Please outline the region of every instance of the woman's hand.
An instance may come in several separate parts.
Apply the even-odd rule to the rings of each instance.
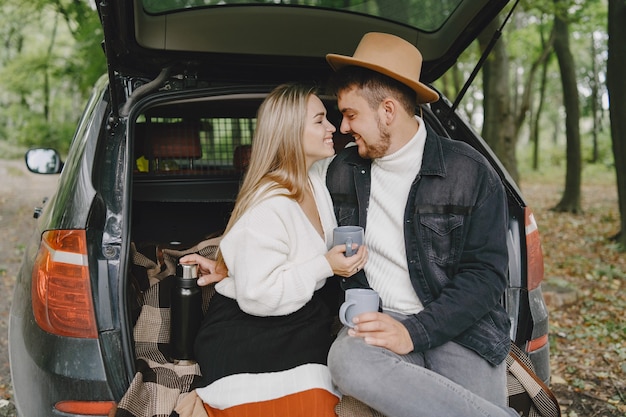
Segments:
[[[325,256],[331,267],[334,274],[344,277],[349,277],[353,275],[363,268],[367,261],[368,253],[367,249],[363,244],[359,247],[357,252],[352,257],[345,257],[346,245],[338,245],[330,249]],[[356,249],[357,244],[353,244],[352,248]]]
[[[180,258],[179,262],[182,264],[198,264],[198,280],[197,282],[199,286],[204,286],[213,283],[219,282],[227,276],[227,271],[222,266],[218,266],[216,261],[209,259],[198,254],[191,254]]]

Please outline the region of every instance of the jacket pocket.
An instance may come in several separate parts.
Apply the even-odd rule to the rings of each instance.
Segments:
[[[462,237],[462,227],[464,223],[464,216],[455,214],[420,214],[419,219],[420,229],[419,234],[422,238],[425,250],[430,260],[440,265],[444,266],[458,262]]]

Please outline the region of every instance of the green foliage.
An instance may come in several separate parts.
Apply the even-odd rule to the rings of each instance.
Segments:
[[[71,139],[76,127],[76,122],[73,120],[62,123],[49,123],[37,115],[33,115],[32,118],[19,129],[17,131],[14,138],[17,143],[28,148],[44,146],[54,148],[63,154],[67,153]]]
[[[581,146],[583,163],[591,165],[597,165],[602,168],[614,170],[614,160],[609,125],[608,113],[604,112],[599,122],[601,128],[597,133],[597,160],[593,160],[594,147],[593,138],[593,123],[591,117],[583,117],[580,122],[581,130]],[[559,124],[565,116],[560,113],[556,113],[552,120],[544,121],[540,124],[539,131],[540,139],[539,166],[540,170],[551,168],[565,169],[566,162],[565,158],[566,146],[566,139],[563,133],[563,129]],[[517,157],[519,168],[522,174],[532,170],[533,148],[524,132],[517,146]]]
[[[566,165],[564,153],[564,147],[554,146],[549,146],[542,149],[541,154],[541,162],[538,170],[533,169],[529,152],[525,148],[518,152],[518,166],[522,182],[527,183],[537,183],[535,182],[556,184],[562,186],[565,180],[565,173]],[[603,184],[612,186],[616,183],[615,171],[613,164],[612,154],[607,148],[602,152],[605,158],[604,162],[592,164],[587,161],[583,161],[583,167],[582,178],[583,184]]]
[[[78,118],[93,84],[106,69],[106,62],[100,45],[102,34],[97,13],[86,0],[36,0],[16,6],[8,2],[0,2],[0,31],[5,37],[5,48],[0,54],[0,140],[14,145],[30,147],[37,146],[55,147],[61,151],[67,150]]]
[[[91,91],[94,84],[103,73],[106,72],[106,61],[102,46],[103,34],[98,15],[95,10],[87,9],[82,11],[77,17],[80,23],[73,33],[75,44],[74,48],[73,59],[65,61],[64,73],[67,77],[75,79],[78,83],[79,90],[85,99]],[[82,2],[72,2],[73,6],[77,4],[87,6]]]

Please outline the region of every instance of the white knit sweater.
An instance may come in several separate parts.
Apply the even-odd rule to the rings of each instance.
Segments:
[[[327,162],[320,161],[311,168],[309,175],[325,236],[323,240],[306,216],[297,202],[285,196],[274,195],[257,204],[245,213],[222,239],[220,247],[230,274],[215,286],[218,293],[236,299],[241,309],[246,313],[261,316],[285,315],[296,311],[310,300],[314,292],[325,284],[326,278],[332,276],[333,272],[324,255],[332,245],[332,232],[336,225],[331,198],[325,185],[325,169]]]
[[[371,168],[371,192],[366,224],[365,243],[369,250],[369,259],[364,269],[370,286],[379,293],[383,302],[383,308],[405,314],[415,314],[424,309],[411,283],[408,271],[404,235],[404,214],[411,185],[420,170],[426,137],[424,122],[418,118],[419,128],[414,137],[402,148],[390,155],[374,159]]]

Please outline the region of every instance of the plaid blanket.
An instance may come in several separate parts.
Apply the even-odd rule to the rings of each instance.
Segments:
[[[133,286],[139,296],[134,300],[134,335],[136,362],[136,374],[127,391],[115,410],[109,415],[117,417],[208,417],[200,399],[191,388],[201,375],[197,363],[182,363],[174,364],[169,355],[170,317],[169,312],[170,302],[169,295],[173,284],[177,261],[181,256],[194,252],[214,259],[220,238],[214,238],[202,242],[191,248],[181,251],[153,246],[147,252],[144,247],[140,252],[131,244]],[[532,363],[524,353],[512,343],[512,350],[507,359],[507,386],[510,406],[518,410],[522,416],[536,417],[540,416],[559,417],[560,413],[557,400],[550,390],[535,375]],[[386,417],[351,397],[344,396],[335,409],[339,417]],[[214,293],[213,285],[203,287],[203,311],[207,310],[209,302]]]
[[[551,391],[535,373],[534,367],[528,356],[518,347],[511,342],[511,349],[509,354],[506,359],[507,365],[507,385],[509,406],[517,410],[522,417],[560,417],[561,413],[557,398]]]
[[[136,314],[134,318],[135,323],[133,332],[136,361],[136,374],[127,391],[117,406],[115,417],[169,417],[180,400],[189,392],[190,388],[200,375],[199,366],[195,363],[174,363],[170,358],[170,294],[175,281],[176,264],[181,256],[195,252],[210,258],[215,257],[219,238],[210,239],[184,251],[169,249],[162,249],[157,246],[142,248],[142,252],[138,251],[135,245],[131,245],[131,254],[133,262],[131,273],[138,297],[134,301]],[[205,286],[203,290],[203,308],[205,312],[214,291],[213,286]]]
[[[127,391],[111,415],[117,417],[208,417],[200,399],[191,388],[201,375],[198,364],[173,364],[169,354],[170,320],[169,308],[170,304],[169,294],[175,281],[176,263],[181,256],[191,253],[196,253],[214,259],[220,238],[205,240],[194,247],[181,251],[170,249],[162,249],[155,245],[149,245],[138,249],[131,243],[132,266],[131,273],[134,287],[138,297],[130,301],[134,304],[134,341],[136,360],[136,374]],[[339,417],[385,417],[371,409],[353,398],[344,396],[335,409]],[[203,287],[203,311],[207,310],[209,302],[214,293],[213,286]]]

